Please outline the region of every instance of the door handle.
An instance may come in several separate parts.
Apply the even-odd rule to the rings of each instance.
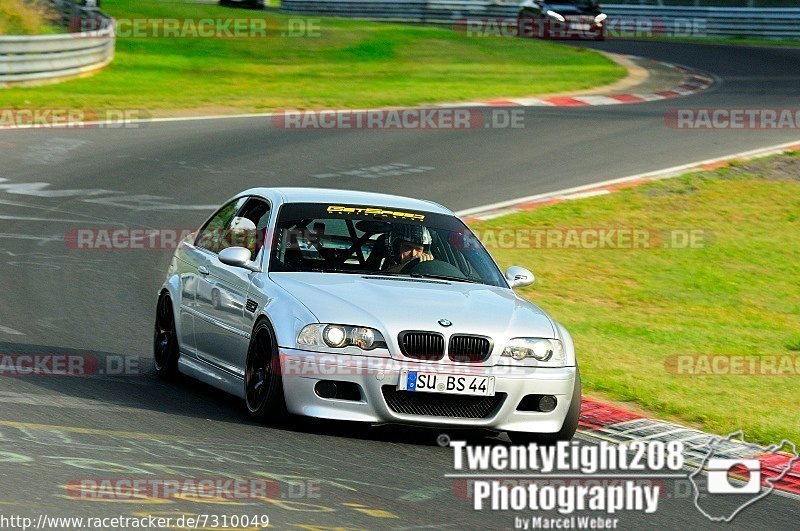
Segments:
[[[202,275],[209,275],[210,273],[209,269],[208,268],[204,266],[200,266],[198,269],[198,272]]]

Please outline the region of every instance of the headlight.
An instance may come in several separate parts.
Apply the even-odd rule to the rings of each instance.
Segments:
[[[502,355],[513,359],[522,362],[528,359],[532,359],[542,365],[562,367],[565,361],[563,346],[559,340],[553,339],[529,338],[513,338],[503,351]]]
[[[548,10],[545,14],[549,16],[560,22],[565,22],[565,18],[560,14],[552,10]]]
[[[595,23],[599,24],[606,20],[607,18],[607,14],[603,13],[602,13],[598,15],[594,18]]]
[[[337,325],[328,325],[323,329],[322,336],[324,341],[329,347],[338,348],[345,346],[347,338],[347,332],[345,328]]]
[[[311,324],[304,327],[297,336],[297,344],[302,345],[335,348],[343,348],[349,346],[356,346],[363,350],[371,350],[377,348],[387,348],[385,340],[379,331],[366,327],[352,326],[333,324]]]

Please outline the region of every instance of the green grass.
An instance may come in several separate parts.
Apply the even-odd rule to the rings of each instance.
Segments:
[[[694,174],[620,191],[611,195],[562,203],[473,225],[478,232],[493,228],[578,228],[623,227],[657,230],[700,229],[711,235],[704,247],[692,249],[599,250],[583,249],[490,249],[504,268],[513,263],[531,268],[538,280],[520,293],[541,305],[574,334],[586,394],[633,403],[656,415],[724,434],[743,427],[747,436],[764,442],[788,438],[800,441],[800,410],[797,406],[798,373],[792,376],[685,376],[666,370],[665,361],[676,354],[767,355],[800,356],[800,157],[797,153],[706,173]]]
[[[177,109],[241,112],[286,108],[316,108],[408,105],[509,96],[521,96],[581,89],[613,82],[627,75],[625,70],[599,54],[553,43],[494,37],[471,37],[448,29],[325,18],[318,19],[320,36],[280,37],[292,17],[267,12],[222,8],[215,5],[147,0],[105,0],[102,8],[119,19],[172,17],[181,18],[265,17],[270,29],[266,38],[118,38],[116,60],[105,70],[91,77],[43,87],[0,90],[0,107],[76,107],[96,109],[115,108],[147,109],[155,114],[177,114]]]

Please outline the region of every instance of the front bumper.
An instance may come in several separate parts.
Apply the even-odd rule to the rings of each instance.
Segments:
[[[472,428],[541,433],[554,433],[561,429],[571,403],[576,374],[576,367],[552,368],[534,368],[433,363],[400,361],[384,358],[323,353],[281,348],[280,353],[284,391],[287,407],[291,413],[320,418],[377,423],[393,423],[431,426]],[[466,418],[428,414],[406,414],[391,410],[381,388],[385,386],[397,387],[401,369],[422,370],[433,373],[495,376],[495,393],[506,395],[496,408],[482,418]],[[322,398],[315,393],[315,384],[322,381],[350,382],[359,386],[361,397],[360,401]],[[517,407],[527,394],[554,395],[557,399],[556,408],[550,412],[518,411]],[[459,398],[455,395],[445,395],[452,399]]]

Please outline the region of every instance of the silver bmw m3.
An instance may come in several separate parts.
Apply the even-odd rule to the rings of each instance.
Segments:
[[[507,432],[513,442],[569,440],[575,433],[579,415],[581,388],[573,343],[568,331],[537,306],[516,295],[511,288],[529,285],[534,279],[529,270],[512,266],[503,274],[477,238],[453,212],[434,202],[381,194],[324,189],[256,188],[239,193],[210,217],[201,228],[179,244],[158,297],[154,339],[155,368],[160,377],[170,378],[181,372],[243,398],[252,417],[271,422],[288,414],[371,423],[394,423],[449,428],[475,428]]]

